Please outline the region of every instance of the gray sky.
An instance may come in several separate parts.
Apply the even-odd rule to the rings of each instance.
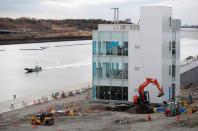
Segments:
[[[116,7],[120,8],[120,19],[131,18],[133,22],[137,22],[139,17],[139,6],[146,5],[158,5],[169,6],[173,7],[173,17],[178,18],[182,20],[182,24],[198,24],[198,0],[0,0],[0,17],[10,17],[14,18],[23,17],[42,18],[47,19],[65,19],[70,18],[74,19],[81,18],[100,18],[108,20],[112,20],[113,12],[110,8],[112,7]]]

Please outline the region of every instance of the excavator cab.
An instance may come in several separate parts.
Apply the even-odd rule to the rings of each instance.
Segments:
[[[144,91],[144,99],[142,99],[142,98],[138,96],[134,96],[133,98],[134,104],[145,104],[150,103],[149,91],[148,93],[148,91]]]
[[[143,104],[151,103],[150,102],[149,92],[148,91],[144,91],[144,99]]]

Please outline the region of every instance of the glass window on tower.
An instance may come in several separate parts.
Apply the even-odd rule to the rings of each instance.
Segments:
[[[110,78],[111,76],[110,71],[111,73],[111,63],[106,63],[106,78]]]
[[[102,55],[102,42],[100,41],[98,41],[98,55]]]
[[[93,62],[93,78],[96,78],[96,62]]]
[[[97,74],[97,78],[102,78],[102,63],[98,62],[98,65],[96,69]]]
[[[121,56],[122,55],[122,51],[123,47],[122,46],[122,42],[115,41],[117,42],[111,42],[111,45],[112,55]]]
[[[93,55],[96,55],[96,41],[93,41]]]
[[[119,63],[112,63],[111,66],[111,78],[116,79],[122,79],[122,70],[123,66],[121,62],[117,62]]]
[[[111,100],[122,100],[122,91],[123,93],[122,89],[124,88],[120,87],[112,86],[111,89]]]
[[[124,63],[123,66],[123,79],[128,79],[128,63]]]
[[[99,99],[110,100],[110,93],[111,95],[110,90],[110,86],[100,86],[99,89]]]
[[[125,41],[123,44],[123,54],[124,56],[128,56],[128,41]]]
[[[107,49],[106,49],[108,42],[106,41],[102,41],[101,44],[101,54],[99,55],[107,55]]]
[[[176,31],[173,31],[172,34],[172,41],[175,42],[176,40]]]
[[[106,55],[111,55],[112,54],[111,43],[112,42],[106,42]]]

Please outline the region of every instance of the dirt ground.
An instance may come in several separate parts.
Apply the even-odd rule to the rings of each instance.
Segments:
[[[116,106],[112,104],[110,105],[98,103],[90,103],[86,97],[87,93],[83,93],[78,95],[72,96],[65,99],[62,99],[51,101],[48,103],[46,103],[12,111],[6,113],[0,114],[0,131],[116,131],[140,131],[144,130],[149,131],[160,131],[164,130],[185,131],[187,130],[192,131],[198,131],[198,114],[194,113],[190,115],[188,121],[188,116],[186,113],[182,113],[178,122],[177,120],[177,116],[173,117],[167,117],[162,113],[154,113],[150,114],[152,120],[148,120],[148,114],[134,114],[134,112],[115,111],[109,108],[110,107]],[[66,110],[66,116],[62,113],[57,112],[55,118],[55,122],[53,126],[37,125],[38,128],[33,128],[33,125],[30,124],[30,116],[34,113],[38,113],[41,109],[44,110],[50,106],[52,106],[61,109]],[[71,108],[75,110],[74,116],[70,116],[68,112]]]

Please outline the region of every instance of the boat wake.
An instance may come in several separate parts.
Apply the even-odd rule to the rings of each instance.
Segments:
[[[84,66],[91,65],[91,59],[87,59],[87,60],[75,63],[71,64],[63,65],[54,66],[48,67],[44,67],[43,70],[47,70],[58,69],[71,68],[80,67]]]

